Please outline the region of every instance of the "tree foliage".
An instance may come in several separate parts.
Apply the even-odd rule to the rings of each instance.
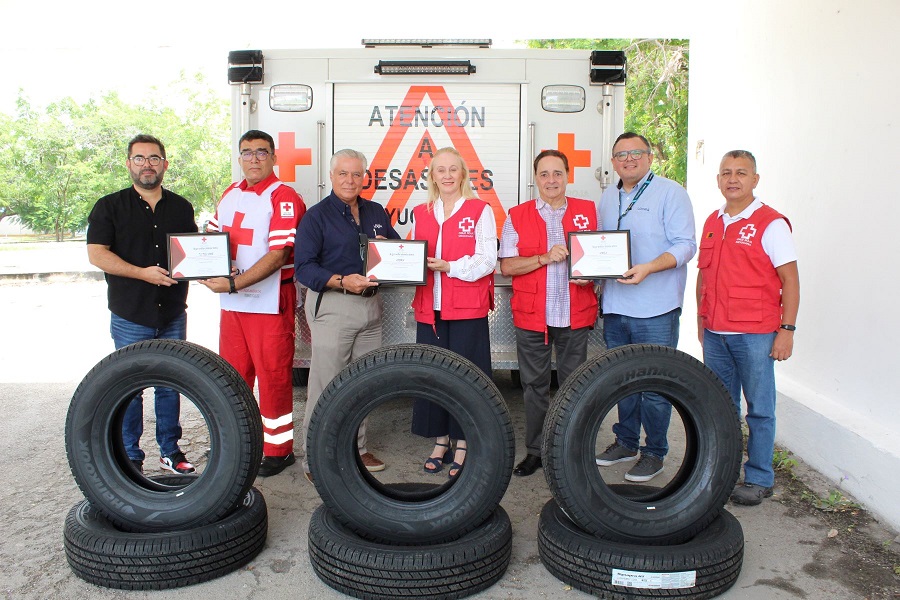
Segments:
[[[55,234],[58,241],[67,233],[84,230],[90,209],[99,197],[132,185],[125,165],[128,141],[140,132],[155,135],[165,144],[169,166],[163,186],[184,196],[194,204],[195,212],[213,209],[220,193],[230,182],[230,127],[228,101],[217,97],[200,75],[190,79],[182,78],[163,90],[151,89],[140,105],[126,103],[114,91],[80,104],[68,97],[55,101],[42,110],[33,106],[23,92],[19,93],[15,116],[0,114],[0,216],[16,214],[35,231]]]
[[[687,149],[689,40],[665,39],[545,39],[528,41],[528,46],[535,48],[559,48],[613,50],[625,50],[627,64],[627,76],[625,98],[625,129],[646,136],[654,148],[654,171],[685,185],[687,172]]]

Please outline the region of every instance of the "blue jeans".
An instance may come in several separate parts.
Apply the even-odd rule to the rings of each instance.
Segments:
[[[180,395],[170,388],[155,387],[156,437],[161,456],[168,456],[179,451],[178,442],[182,434],[182,430],[179,419],[180,413]],[[182,313],[163,327],[159,329],[136,324],[112,313],[110,331],[116,349],[145,340],[158,339],[186,339],[186,313]],[[144,461],[145,453],[138,447],[143,430],[143,409],[142,392],[138,392],[128,405],[123,422],[122,438],[127,453],[130,459]]]
[[[776,333],[721,335],[704,330],[703,349],[704,363],[720,378],[731,395],[740,416],[741,410],[741,395],[742,389],[747,403],[746,422],[749,428],[748,459],[744,466],[744,482],[771,488],[774,483],[774,470],[772,464],[774,450],[776,419],[776,392],[774,374],[774,359],[769,356]]]
[[[618,403],[618,423],[612,427],[618,443],[631,450],[638,450],[661,459],[668,454],[667,432],[669,427],[672,408],[671,403],[652,391],[627,396]],[[639,318],[615,314],[605,314],[603,318],[604,324],[604,339],[609,349],[629,344],[653,344],[673,347],[677,346],[679,335],[681,308],[678,308],[657,317]],[[645,445],[640,447],[640,433],[642,425],[645,433]]]

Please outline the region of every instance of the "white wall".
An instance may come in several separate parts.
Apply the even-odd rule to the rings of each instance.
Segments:
[[[778,366],[779,402],[778,440],[896,527],[900,527],[900,369],[898,365],[900,267],[892,257],[900,219],[900,193],[897,189],[899,76],[896,36],[900,28],[900,4],[882,0],[795,2],[765,0],[733,3],[728,9],[719,8],[691,32],[688,188],[701,226],[706,216],[723,202],[714,179],[723,152],[740,147],[755,153],[761,178],[757,194],[791,219],[799,254],[801,303],[794,357]],[[684,337],[691,337],[692,318],[683,319]],[[704,151],[693,156],[700,141]]]

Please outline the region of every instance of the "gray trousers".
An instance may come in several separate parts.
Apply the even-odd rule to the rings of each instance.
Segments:
[[[367,298],[357,295],[334,292],[322,292],[323,298],[318,302],[319,293],[308,290],[304,305],[307,321],[310,328],[312,352],[307,392],[307,399],[303,424],[303,441],[307,443],[309,421],[323,390],[342,369],[364,354],[382,347],[382,299],[378,295]],[[360,454],[367,453],[366,420],[363,420],[358,432],[357,441]],[[308,461],[304,455],[303,467],[309,473]],[[318,313],[314,314],[318,303]]]
[[[590,331],[588,327],[578,329],[551,327],[547,328],[547,344],[544,332],[526,330],[516,327],[517,354],[524,401],[526,423],[525,438],[527,454],[541,456],[542,431],[550,400],[549,391],[551,380],[551,363],[552,351],[555,347],[558,383],[561,387],[571,373],[587,359],[587,342]]]

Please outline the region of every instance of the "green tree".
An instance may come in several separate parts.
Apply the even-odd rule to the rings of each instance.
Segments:
[[[228,101],[216,96],[200,76],[190,79],[183,77],[165,90],[149,89],[146,100],[139,105],[127,104],[114,92],[80,104],[68,97],[52,103],[42,111],[34,107],[20,90],[15,117],[0,114],[0,215],[16,214],[35,231],[54,234],[58,241],[67,233],[84,229],[90,209],[99,197],[130,185],[125,163],[128,140],[138,133],[150,133],[163,141],[170,164],[163,183],[166,187],[186,197],[194,204],[196,212],[213,209],[219,194],[230,182],[230,149]]]
[[[527,41],[528,46],[534,48],[558,48],[612,50],[624,50],[627,62],[627,76],[625,98],[625,129],[642,134],[650,140],[655,156],[653,170],[684,185],[687,174],[687,141],[689,40],[667,39],[545,39]]]

